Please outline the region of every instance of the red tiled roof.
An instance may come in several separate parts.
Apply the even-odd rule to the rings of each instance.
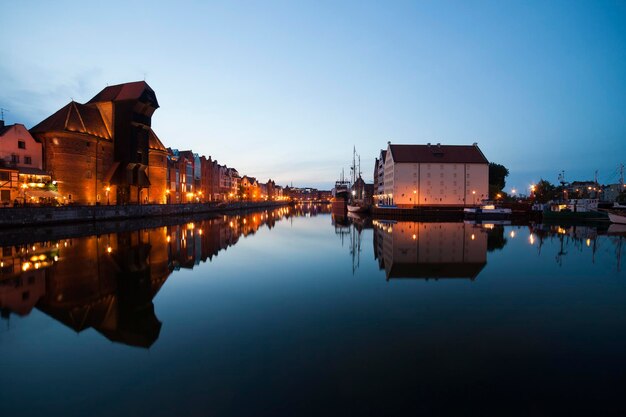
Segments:
[[[155,104],[155,108],[159,108],[158,104],[156,100],[156,96],[153,89],[144,81],[136,81],[138,82],[133,82],[110,86],[106,87],[89,101],[88,103],[112,101],[137,100],[141,98],[147,90]]]
[[[30,133],[42,133],[56,131],[65,131],[82,133],[106,139],[112,139],[98,109],[78,103],[72,101],[49,117],[30,129]]]
[[[474,145],[400,145],[390,144],[389,148],[391,152],[394,163],[468,163],[487,164],[488,161],[478,147]]]

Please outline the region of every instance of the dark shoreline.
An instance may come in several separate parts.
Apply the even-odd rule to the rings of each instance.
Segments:
[[[270,208],[288,205],[288,202],[245,202],[243,203],[233,203],[221,206],[209,203],[171,204],[123,205],[72,206],[54,207],[23,207],[0,209],[0,228],[54,224],[92,222],[138,218],[170,216],[175,215],[191,215],[203,213],[212,213],[261,208]]]

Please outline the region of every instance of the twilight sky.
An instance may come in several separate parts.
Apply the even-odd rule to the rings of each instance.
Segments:
[[[626,163],[626,1],[421,1],[409,2],[323,1],[177,2],[133,1],[23,1],[3,2],[0,30],[0,107],[8,109],[6,123],[23,123],[29,128],[71,101],[86,102],[107,85],[145,79],[155,91],[161,106],[153,117],[153,127],[166,146],[199,152],[264,181],[271,177],[281,184],[330,188],[343,168],[350,167],[353,144],[360,154],[364,179],[372,181],[374,158],[389,140],[395,143],[479,144],[488,159],[506,165],[511,172],[506,188],[524,189],[541,177],[556,183],[558,173],[564,169],[568,180],[592,179],[596,169],[601,183],[617,182],[619,163]]]

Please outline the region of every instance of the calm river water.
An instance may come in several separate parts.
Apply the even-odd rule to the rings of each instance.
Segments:
[[[5,416],[125,416],[472,415],[626,415],[626,233],[604,227],[520,226],[483,224],[336,219],[319,206],[213,217],[205,220],[141,230],[3,246],[0,273],[0,415]]]

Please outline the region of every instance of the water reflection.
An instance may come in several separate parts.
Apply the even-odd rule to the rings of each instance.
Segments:
[[[585,225],[570,225],[566,226],[543,224],[536,224],[528,226],[529,233],[528,242],[531,246],[536,246],[538,255],[540,256],[544,245],[548,242],[552,244],[556,243],[558,247],[558,251],[555,256],[555,262],[561,267],[564,261],[569,255],[576,256],[586,250],[590,250],[592,255],[591,261],[595,263],[596,253],[602,250],[608,250],[614,252],[617,270],[621,271],[621,258],[626,238],[626,226],[616,224],[595,226]]]
[[[112,341],[139,347],[150,347],[159,337],[161,323],[155,314],[153,299],[173,271],[183,268],[191,268],[214,257],[221,251],[237,243],[240,237],[254,234],[262,227],[273,228],[276,222],[296,216],[312,216],[329,211],[327,206],[309,204],[244,214],[228,215],[178,225],[116,233],[2,247],[0,266],[0,306],[3,319],[10,320],[11,314],[27,316],[34,307],[77,332],[92,328]]]
[[[398,278],[419,278],[423,279],[462,278],[473,280],[477,277],[487,263],[488,233],[489,229],[476,224],[462,223],[392,221],[374,221],[375,232],[374,237],[375,256],[379,263],[380,269],[384,269],[387,279]]]

